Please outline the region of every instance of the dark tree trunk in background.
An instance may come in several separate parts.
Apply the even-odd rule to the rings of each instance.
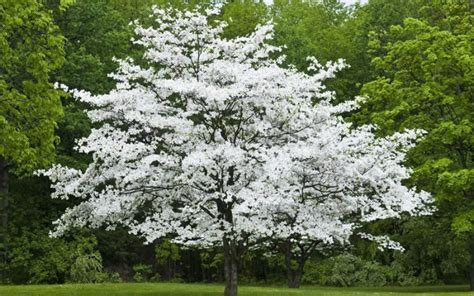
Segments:
[[[474,242],[471,240],[473,240],[471,237],[470,252],[470,290],[473,291],[474,291]]]
[[[0,282],[4,282],[6,278],[6,274],[7,250],[7,238],[8,216],[8,179],[7,163],[0,158]]]
[[[238,272],[238,259],[237,248],[235,242],[230,239],[224,238],[223,242],[224,254],[224,265],[225,287],[224,296],[237,296]]]
[[[292,251],[292,246],[290,242],[286,242],[284,246],[285,261],[285,265],[287,274],[287,282],[289,288],[299,288],[300,286],[304,267],[306,260],[305,256],[302,255],[298,258],[296,258],[296,265],[295,267]]]

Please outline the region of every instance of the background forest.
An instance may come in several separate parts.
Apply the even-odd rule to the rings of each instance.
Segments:
[[[350,65],[327,85],[341,102],[361,95],[367,97],[361,109],[345,116],[355,124],[373,123],[379,125],[378,135],[388,135],[406,128],[420,128],[426,131],[425,137],[409,154],[406,164],[415,170],[408,184],[432,193],[438,210],[430,216],[383,221],[365,225],[373,233],[384,232],[403,245],[406,251],[380,251],[375,243],[354,236],[352,246],[324,252],[315,251],[305,265],[302,283],[341,286],[371,286],[474,283],[474,171],[473,167],[474,21],[474,2],[467,0],[370,0],[364,5],[346,6],[337,0],[306,1],[294,0],[275,0],[271,6],[250,0],[228,1],[217,17],[230,23],[223,34],[229,38],[249,34],[258,25],[272,19],[275,24],[275,43],[285,45],[286,65],[305,71],[307,56],[315,56],[321,63],[342,58]],[[218,249],[183,249],[167,240],[160,240],[148,245],[122,228],[112,231],[79,229],[59,238],[48,237],[52,224],[72,201],[51,199],[49,179],[32,175],[35,169],[48,167],[53,161],[76,168],[86,168],[90,158],[73,150],[75,140],[88,135],[92,126],[84,112],[88,106],[75,102],[64,93],[53,88],[54,81],[98,94],[112,90],[115,82],[107,75],[117,67],[114,58],[134,57],[140,60],[141,50],[130,42],[134,35],[130,22],[139,19],[146,23],[152,5],[173,6],[184,9],[197,5],[210,5],[206,1],[152,0],[0,0],[0,219],[1,280],[6,283],[26,284],[75,282],[79,283],[132,281],[223,282],[222,255]],[[265,250],[247,253],[240,267],[240,282],[245,283],[286,283],[284,254],[268,255]],[[47,119],[36,122],[29,117]]]

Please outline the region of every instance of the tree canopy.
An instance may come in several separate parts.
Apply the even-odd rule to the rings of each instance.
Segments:
[[[59,68],[64,61],[63,38],[60,33],[52,18],[37,1],[18,1],[2,0],[0,8],[0,155],[3,161],[14,165],[16,172],[30,172],[37,167],[43,167],[52,161],[55,150],[57,120],[62,116],[62,109],[60,99],[60,91],[54,89],[50,78],[51,72]]]
[[[383,36],[383,40],[376,38],[371,41],[371,50],[383,54],[373,58],[372,63],[379,74],[378,78],[364,85],[362,92],[369,97],[366,111],[371,121],[381,126],[381,131],[389,133],[415,127],[424,129],[427,133],[424,139],[410,154],[410,163],[416,167],[411,181],[419,187],[434,193],[442,210],[452,211],[453,217],[452,229],[459,234],[473,231],[473,213],[473,156],[474,142],[472,117],[473,113],[473,90],[474,48],[471,41],[474,35],[472,9],[468,3],[436,1],[420,8],[421,19],[406,18],[401,25],[392,26]]]

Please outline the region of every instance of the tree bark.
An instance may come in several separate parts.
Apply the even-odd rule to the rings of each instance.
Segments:
[[[224,269],[225,285],[224,296],[237,296],[238,272],[238,256],[236,247],[235,242],[230,239],[224,238],[223,242],[224,252]]]
[[[296,268],[292,263],[293,256],[290,242],[286,242],[284,247],[285,251],[285,265],[287,273],[287,283],[289,288],[299,288],[300,286],[304,267],[306,260],[304,255],[302,255],[298,258],[296,258],[297,264]]]
[[[8,214],[7,210],[8,206],[8,189],[9,191],[8,182],[8,178],[7,163],[0,158],[0,282],[4,282],[6,277],[6,273],[5,269],[7,258],[7,236],[8,218]]]
[[[291,288],[299,288],[300,286],[302,274],[298,269],[294,270],[291,270],[289,274],[288,275],[288,287]]]
[[[470,247],[470,290],[473,291],[474,291],[474,242],[471,242]]]

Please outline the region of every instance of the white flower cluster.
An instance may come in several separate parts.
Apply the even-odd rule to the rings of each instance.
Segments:
[[[399,243],[390,239],[389,237],[385,235],[381,236],[375,236],[371,234],[363,233],[362,232],[358,235],[362,238],[372,241],[376,242],[378,245],[378,249],[380,250],[389,249],[401,251],[405,251],[404,250],[403,246]]]
[[[145,237],[149,242],[166,235],[173,235],[176,242],[188,245],[220,245],[225,236],[245,246],[269,238],[316,240],[330,245],[336,242],[346,242],[362,222],[395,217],[403,213],[412,215],[429,214],[431,198],[426,192],[419,192],[401,185],[411,172],[401,164],[407,150],[413,145],[420,132],[409,131],[384,138],[375,138],[372,125],[354,129],[340,117],[358,106],[356,101],[333,105],[333,93],[324,89],[323,80],[334,76],[338,69],[344,66],[342,61],[321,66],[311,57],[308,62],[310,75],[281,67],[279,58],[269,58],[279,54],[280,48],[267,44],[273,33],[271,24],[260,26],[249,36],[228,40],[220,37],[226,23],[210,23],[207,16],[196,12],[183,12],[154,8],[155,27],[146,28],[136,23],[137,43],[145,47],[145,67],[130,59],[119,61],[119,70],[110,76],[118,81],[116,88],[107,94],[96,95],[76,90],[71,91],[77,99],[92,106],[89,116],[96,126],[88,137],[78,141],[78,150],[92,155],[93,161],[84,172],[57,165],[44,172],[53,182],[54,198],[76,198],[81,200],[78,205],[68,209],[56,224],[55,234],[59,235],[72,226],[113,227],[118,224],[126,225],[132,233]]]

